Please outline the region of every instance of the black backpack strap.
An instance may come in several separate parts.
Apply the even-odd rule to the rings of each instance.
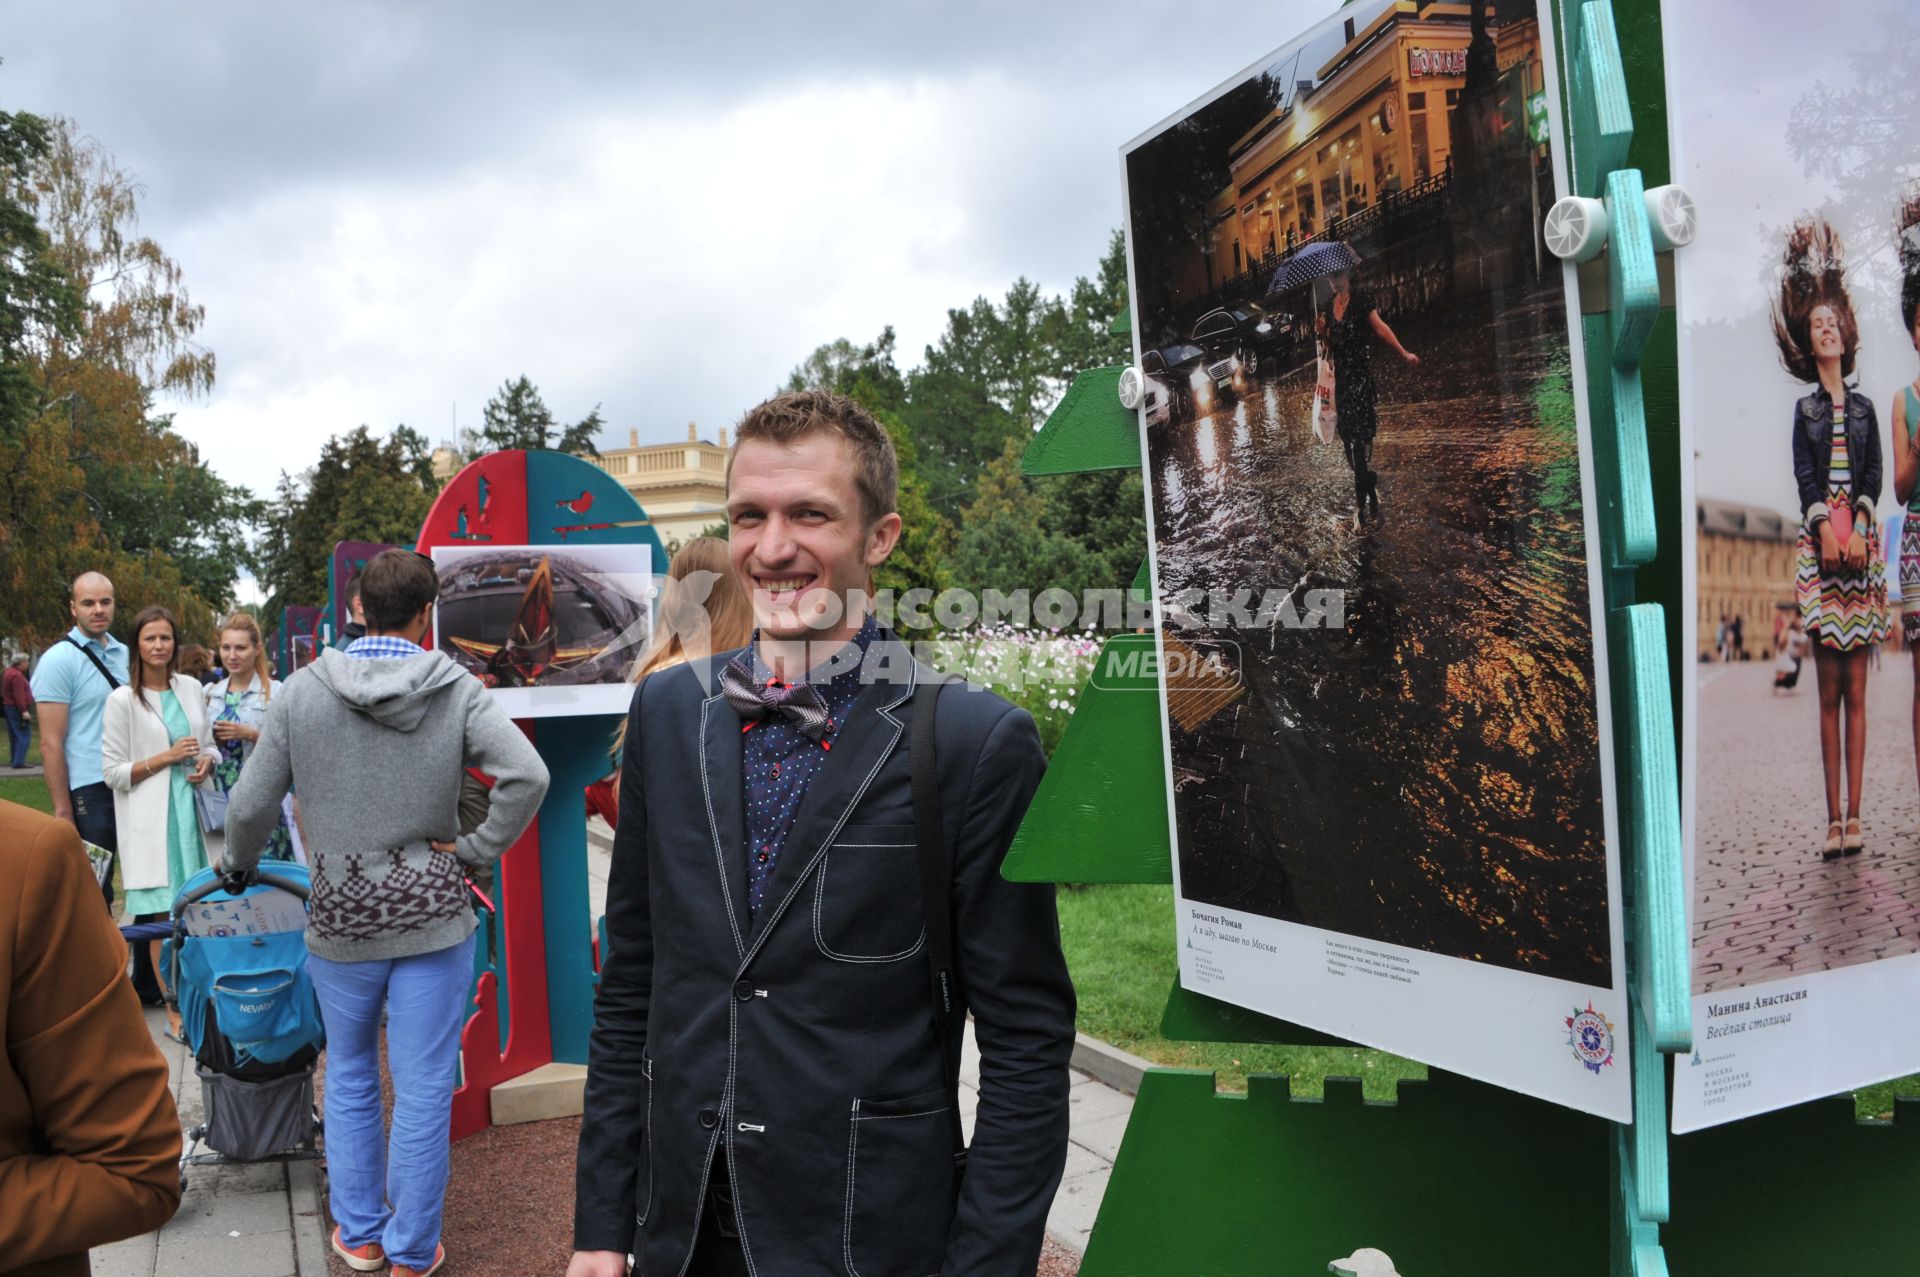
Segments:
[[[107,682],[111,690],[118,690],[121,685],[98,655],[89,647],[67,635],[65,640],[81,652],[93,665]]]
[[[956,1193],[967,1162],[952,1041],[965,1026],[953,953],[952,871],[946,849],[935,754],[935,710],[944,682],[928,682],[915,694],[909,752],[912,796],[916,822],[921,896],[933,1011],[943,1077],[949,1100]]]

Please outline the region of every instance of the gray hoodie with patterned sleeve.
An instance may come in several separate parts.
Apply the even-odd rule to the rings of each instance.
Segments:
[[[334,961],[380,960],[431,952],[462,941],[476,925],[463,888],[463,867],[489,867],[533,821],[548,786],[548,771],[528,739],[493,702],[483,685],[437,650],[406,658],[358,659],[328,649],[273,696],[259,741],[230,798],[224,867],[245,870],[257,862],[289,787],[296,789],[314,888],[307,942],[312,953]],[[457,836],[460,777],[470,765],[495,778],[487,820],[471,833]],[[453,855],[430,848],[433,840],[456,843]]]

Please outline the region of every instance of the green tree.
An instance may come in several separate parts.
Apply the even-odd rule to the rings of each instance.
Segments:
[[[865,345],[841,339],[819,347],[789,376],[785,389],[825,388],[848,394],[866,406],[892,434],[901,463],[899,507],[904,523],[902,543],[876,581],[881,588],[1066,589],[1118,588],[1130,582],[1145,552],[1139,476],[1115,471],[1026,481],[1018,461],[1035,432],[1081,370],[1124,361],[1130,348],[1109,329],[1126,305],[1126,244],[1116,230],[1092,277],[1077,278],[1066,297],[1045,297],[1031,281],[1018,280],[999,304],[984,298],[948,314],[948,326],[919,369],[900,372],[892,327]]]
[[[434,446],[426,435],[404,424],[400,424],[393,430],[391,439],[407,459],[408,466],[423,488],[435,495],[443,484],[435,477],[433,467]]]
[[[81,136],[71,122],[10,115],[5,128],[0,225],[8,274],[0,333],[18,336],[0,355],[9,406],[0,425],[0,630],[42,641],[67,628],[66,583],[82,570],[102,570],[114,580],[129,619],[138,606],[159,602],[172,608],[190,634],[205,635],[215,608],[229,601],[233,567],[252,512],[248,495],[218,481],[149,405],[156,390],[191,398],[212,387],[215,358],[194,339],[204,313],[187,295],[180,266],[138,228],[138,185],[98,143]],[[38,292],[52,280],[60,281],[54,296]]]
[[[919,445],[930,500],[935,509],[955,519],[973,499],[975,478],[1001,454],[1008,440],[1029,440],[1081,370],[1124,360],[1129,347],[1107,330],[1126,304],[1124,240],[1115,231],[1093,279],[1077,278],[1066,298],[1044,296],[1030,280],[1017,280],[999,304],[979,297],[965,310],[949,310],[947,327],[938,342],[926,350],[925,364],[907,377],[908,403],[902,414]]]
[[[1024,444],[1018,439],[1007,439],[1000,455],[979,474],[974,499],[967,509],[953,549],[950,566],[954,584],[973,591],[1039,591],[1060,583],[1059,571],[1072,560],[1076,547],[1069,538],[1046,526],[1046,503],[1019,473]]]
[[[222,480],[202,461],[197,449],[170,429],[171,417],[161,416],[146,422],[153,463],[148,465],[82,465],[88,491],[98,499],[102,525],[111,530],[120,549],[134,555],[161,554],[173,563],[184,585],[215,611],[225,611],[233,602],[233,588],[240,572],[250,561],[249,537],[265,517],[267,507],[247,490]]]
[[[468,442],[472,453],[511,449],[560,451],[578,456],[599,456],[595,440],[605,424],[598,405],[583,419],[567,427],[557,422],[535,385],[524,375],[504,383],[484,407],[482,428]]]
[[[947,585],[946,558],[952,543],[952,525],[932,507],[917,445],[903,414],[907,396],[906,381],[894,361],[895,331],[888,325],[876,341],[857,347],[844,338],[820,347],[789,375],[785,390],[826,389],[849,396],[866,408],[889,433],[899,462],[896,507],[904,523],[901,539],[886,563],[875,574],[875,589],[900,592],[921,587],[937,592]]]
[[[63,352],[72,360],[124,372],[145,388],[191,398],[209,393],[215,381],[216,356],[195,339],[205,317],[204,308],[191,300],[182,269],[153,239],[140,233],[138,203],[143,187],[98,141],[81,133],[73,120],[59,119],[34,176],[38,214],[51,239],[52,250],[68,277],[84,290],[89,302],[78,340]]]
[[[34,215],[32,174],[51,150],[51,125],[36,115],[0,112],[0,441],[16,441],[28,419],[40,412],[42,396],[32,355],[52,340],[70,340],[80,326],[82,295],[53,252],[51,240]]]
[[[1071,548],[1063,561],[1050,565],[1051,577],[1045,584],[1062,586],[1078,594],[1089,590],[1126,588],[1132,581],[1146,552],[1144,491],[1138,470],[1109,470],[1082,474],[1041,477],[1027,481],[1042,503],[1041,526],[1065,540]]]
[[[316,464],[298,479],[283,474],[267,517],[267,536],[254,564],[262,589],[267,593],[266,615],[276,618],[287,605],[323,605],[328,596],[328,568],[334,545],[344,539],[412,545],[431,505],[433,494],[420,478],[412,442],[398,431],[380,440],[364,424],[346,435],[329,438]]]
[[[844,337],[819,347],[788,376],[784,391],[825,389],[852,396],[871,412],[899,412],[907,403],[907,383],[896,362],[896,334],[889,324],[875,341],[858,347]]]

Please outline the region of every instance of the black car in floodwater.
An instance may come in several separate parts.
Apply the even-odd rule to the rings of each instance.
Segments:
[[[1282,309],[1267,309],[1254,302],[1241,302],[1205,313],[1195,322],[1191,339],[1207,351],[1210,364],[1218,364],[1229,356],[1236,357],[1247,376],[1257,376],[1274,372],[1293,351],[1296,325],[1290,313]]]

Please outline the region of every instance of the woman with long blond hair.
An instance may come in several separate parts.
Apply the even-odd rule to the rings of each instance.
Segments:
[[[629,680],[635,685],[654,672],[745,646],[753,635],[753,619],[750,599],[732,572],[726,540],[700,536],[685,543],[672,557],[654,615],[654,639],[635,665]],[[589,788],[589,809],[598,812],[611,825],[617,824],[619,767],[627,726],[623,719],[613,747],[614,771]]]
[[[271,675],[271,668],[256,619],[246,612],[235,612],[222,621],[218,636],[221,664],[227,676],[205,687],[205,702],[218,754],[206,807],[222,828],[208,831],[209,857],[217,861],[224,844],[224,813],[227,796],[238,782],[243,767],[259,739],[272,698],[281,686]],[[293,860],[293,842],[284,818],[269,837],[262,858],[274,860]]]

